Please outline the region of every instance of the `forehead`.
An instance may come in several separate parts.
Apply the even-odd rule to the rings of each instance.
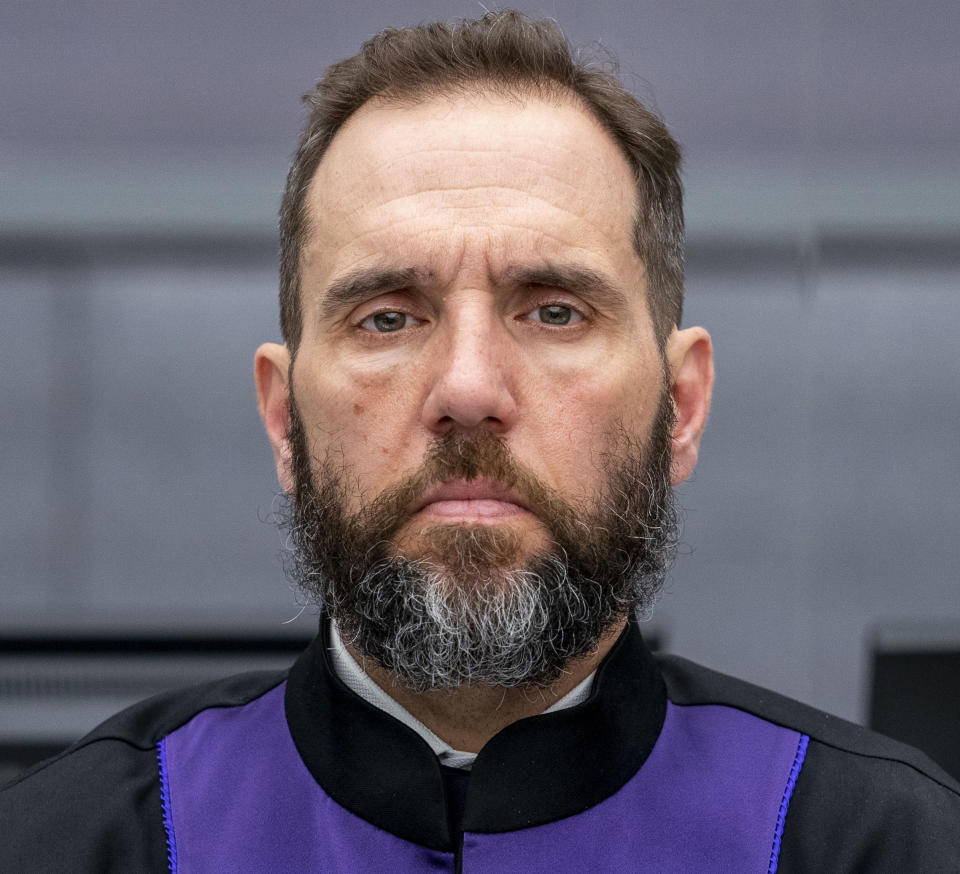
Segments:
[[[418,267],[439,275],[454,274],[466,264],[483,264],[492,273],[509,268],[516,261],[561,261],[570,259],[603,272],[636,269],[632,230],[637,195],[630,167],[615,141],[575,99],[480,94],[439,96],[410,104],[370,102],[357,111],[337,134],[313,178],[307,199],[308,228],[303,254],[304,267],[317,279],[371,266]]]

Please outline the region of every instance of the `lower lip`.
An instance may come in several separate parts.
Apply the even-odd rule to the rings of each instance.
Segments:
[[[474,519],[496,519],[516,516],[525,512],[523,508],[514,503],[491,499],[476,499],[472,500],[443,500],[430,503],[424,506],[420,513],[447,518]]]

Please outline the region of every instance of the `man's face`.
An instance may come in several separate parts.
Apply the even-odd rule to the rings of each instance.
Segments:
[[[367,104],[340,130],[316,173],[307,200],[309,221],[301,274],[303,328],[286,401],[271,401],[286,358],[280,346],[258,356],[261,407],[279,459],[282,485],[293,496],[292,533],[298,579],[320,598],[357,646],[416,688],[475,682],[502,685],[552,682],[570,659],[586,654],[639,602],[649,606],[675,533],[669,489],[674,404],[646,304],[645,272],[631,242],[636,190],[628,164],[611,138],[574,102],[480,95],[436,98],[410,105]]]
[[[477,95],[439,98],[411,106],[367,105],[339,132],[313,180],[308,201],[310,224],[302,268],[303,333],[293,372],[293,389],[313,458],[335,457],[350,474],[347,512],[355,512],[421,466],[433,441],[449,432],[495,434],[539,481],[573,504],[592,504],[603,482],[603,456],[619,432],[643,438],[649,433],[663,386],[663,370],[645,300],[645,273],[631,241],[636,191],[629,166],[611,139],[585,111],[571,103]],[[537,515],[489,482],[468,487],[455,483],[430,498],[395,535],[396,548],[414,558],[425,554],[424,529],[453,525],[498,526],[519,539],[518,556],[531,556],[546,545],[547,535]]]

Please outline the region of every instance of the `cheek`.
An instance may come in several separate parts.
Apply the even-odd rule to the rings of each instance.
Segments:
[[[603,454],[618,444],[620,429],[645,441],[656,414],[663,383],[659,366],[649,367],[647,362],[620,360],[603,361],[562,378],[557,373],[552,380],[542,381],[536,391],[536,400],[530,398],[531,426],[538,434],[537,449],[543,468],[549,472],[556,485],[565,484],[573,491],[586,495],[594,492],[603,467]]]
[[[555,369],[546,380],[542,380],[536,389],[540,404],[553,408],[553,421],[564,422],[593,434],[609,434],[611,428],[621,423],[629,429],[646,426],[651,422],[656,410],[662,388],[662,375],[658,360],[643,356],[611,355],[600,356],[569,369]]]
[[[356,373],[327,361],[304,369],[306,373],[295,381],[296,396],[304,419],[311,451],[318,456],[330,452],[342,458],[363,494],[374,493],[408,467],[411,450],[411,431],[409,424],[412,414],[410,400],[415,396],[412,387],[397,378],[396,372]]]

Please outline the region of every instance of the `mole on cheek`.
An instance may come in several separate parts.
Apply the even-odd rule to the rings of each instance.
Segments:
[[[352,408],[355,415],[360,415],[365,412],[365,408],[359,403],[354,403]]]

